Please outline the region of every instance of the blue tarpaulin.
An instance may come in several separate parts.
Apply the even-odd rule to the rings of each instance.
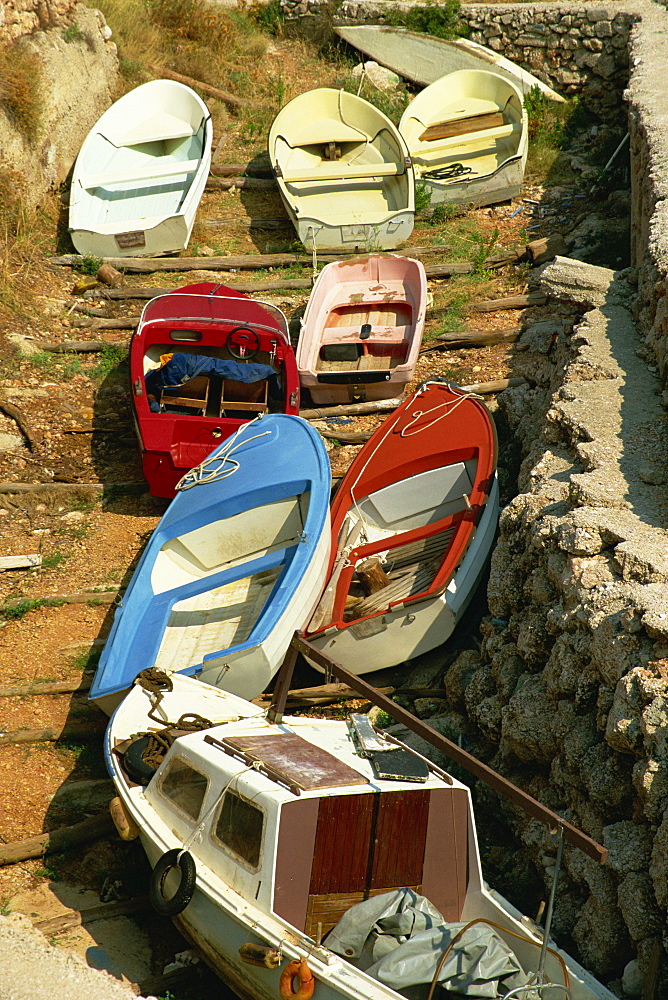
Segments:
[[[159,399],[161,393],[164,388],[175,387],[185,383],[195,376],[206,375],[216,375],[223,379],[230,379],[245,383],[253,383],[267,379],[269,383],[269,395],[273,398],[281,398],[281,389],[278,375],[271,366],[257,363],[218,359],[213,357],[176,352],[166,364],[157,369],[151,370],[145,377],[147,393]],[[151,410],[159,413],[159,404],[150,402]]]

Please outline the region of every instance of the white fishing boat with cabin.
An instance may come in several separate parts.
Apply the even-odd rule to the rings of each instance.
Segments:
[[[140,680],[110,720],[105,743],[106,761],[118,794],[111,807],[119,831],[126,840],[139,835],[152,867],[150,898],[157,911],[170,916],[218,974],[245,1000],[395,1000],[455,993],[488,998],[613,1000],[613,995],[567,954],[542,938],[541,930],[484,882],[469,788],[427,760],[373,730],[366,716],[353,717],[350,723],[319,718],[283,717],[280,695],[267,714],[248,701],[175,674],[155,694],[155,679]],[[565,838],[601,862],[606,850],[491,770],[493,781],[541,821],[558,828],[557,871]],[[337,677],[364,686],[370,699],[387,706],[396,717],[412,715],[333,664]],[[137,734],[162,730],[171,744],[162,762],[150,756],[149,736]],[[435,746],[448,745],[455,759],[469,760],[472,772],[489,769],[430,729]],[[290,666],[284,666],[276,690],[289,688]],[[206,729],[186,733],[195,714]],[[549,931],[555,883],[546,918]]]
[[[275,173],[281,198],[302,242],[307,249],[372,251],[396,248],[410,236],[414,223],[414,174],[405,143],[394,124],[380,110],[356,95],[329,88],[319,88],[299,95],[282,108],[272,123],[268,141],[269,157]]]
[[[211,158],[212,126],[210,112],[198,94],[183,84],[169,80],[154,80],[140,86],[121,97],[103,114],[85,140],[75,163],[70,194],[69,231],[78,253],[102,257],[127,256],[155,256],[181,250],[187,246],[209,171]]]
[[[418,180],[422,181],[430,195],[432,206],[440,203],[484,205],[496,203],[519,196],[526,166],[528,147],[528,118],[520,92],[511,81],[494,72],[474,70],[460,70],[446,75],[419,93],[402,114],[399,128],[408,146]]]

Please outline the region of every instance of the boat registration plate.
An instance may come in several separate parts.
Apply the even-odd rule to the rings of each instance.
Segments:
[[[146,244],[145,235],[143,231],[134,231],[136,232],[131,232],[116,234],[115,239],[120,250],[121,249],[143,248]]]

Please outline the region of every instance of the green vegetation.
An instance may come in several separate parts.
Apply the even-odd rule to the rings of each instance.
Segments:
[[[104,262],[104,259],[91,255],[84,255],[75,262],[74,266],[77,271],[84,274],[95,276]]]
[[[81,30],[77,24],[70,24],[63,30],[62,35],[63,38],[68,44],[76,41],[86,41],[86,34]]]
[[[463,22],[460,17],[460,5],[459,0],[445,0],[441,3],[434,0],[429,0],[426,6],[402,11],[391,11],[386,18],[386,23],[390,25],[403,26],[413,31],[426,33],[436,37],[448,39],[467,36],[469,32],[468,25]]]
[[[65,602],[57,598],[36,598],[34,599],[24,598],[11,605],[6,604],[0,605],[0,618],[5,621],[10,620],[16,620],[20,619],[30,612],[39,608],[48,606],[53,607],[62,606]]]
[[[121,365],[128,363],[128,348],[120,344],[109,343],[105,345],[101,354],[96,364],[92,370],[88,372],[91,376],[98,381],[102,381],[107,377]]]
[[[53,569],[58,567],[69,559],[69,555],[57,550],[49,555],[42,556],[41,569]]]
[[[251,7],[249,13],[250,18],[262,29],[275,36],[282,34],[284,22],[284,16],[280,0],[269,0],[268,4],[256,4]]]
[[[10,119],[28,141],[36,140],[40,124],[42,105],[41,87],[42,83],[41,62],[36,53],[17,43],[0,49],[0,102],[8,114]]]

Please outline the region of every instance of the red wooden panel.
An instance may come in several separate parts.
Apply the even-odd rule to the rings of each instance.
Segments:
[[[372,822],[377,806],[378,794],[329,796],[320,800],[310,890],[312,894],[352,892],[365,890],[367,883]]]
[[[305,930],[311,872],[309,862],[313,855],[318,815],[318,799],[299,798],[282,804],[277,845],[273,911],[300,930]]]
[[[447,921],[460,921],[468,884],[468,796],[465,789],[432,789],[430,796],[422,885],[424,894],[443,915]]]
[[[423,789],[412,791],[404,790],[390,793],[386,792],[381,795],[374,837],[372,870],[369,889],[421,884],[430,795],[429,791]]]

